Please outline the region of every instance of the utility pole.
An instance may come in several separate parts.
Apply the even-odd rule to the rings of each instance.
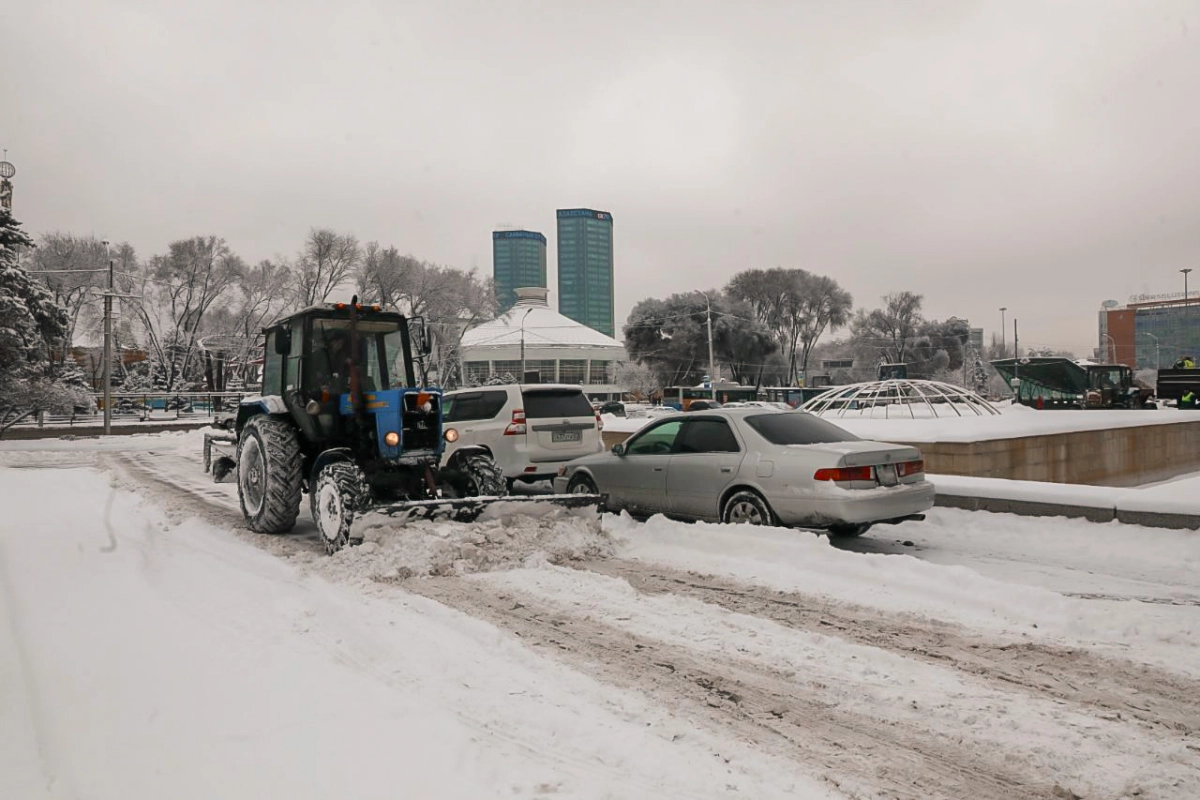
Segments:
[[[103,381],[104,414],[103,419],[103,435],[111,435],[111,374],[112,352],[112,309],[114,282],[114,263],[110,253],[109,255],[108,283],[104,298],[104,340]],[[103,241],[107,251],[109,242]]]
[[[713,350],[712,318],[711,303],[709,296],[705,293],[707,308],[707,331],[709,366],[709,374],[712,400],[716,401],[716,377]]]

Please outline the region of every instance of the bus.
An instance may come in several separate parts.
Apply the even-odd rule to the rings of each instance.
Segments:
[[[693,400],[711,400],[714,396],[714,389],[694,386],[684,387],[677,386],[662,389],[662,405],[674,407],[679,410],[686,410]],[[715,392],[715,399],[722,404],[730,402],[756,400],[758,391],[755,387],[718,383]]]

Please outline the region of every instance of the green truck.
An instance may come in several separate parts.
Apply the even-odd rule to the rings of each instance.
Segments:
[[[1134,378],[1132,368],[1122,364],[1105,364],[1077,361],[1062,357],[1030,357],[994,360],[990,363],[1014,390],[1017,403],[1036,408],[1097,408],[1156,409],[1156,391]]]

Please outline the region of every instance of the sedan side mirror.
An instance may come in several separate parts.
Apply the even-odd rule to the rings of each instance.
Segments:
[[[613,445],[611,451],[614,455],[619,456],[623,456],[625,453],[625,445],[622,443],[618,443]]]

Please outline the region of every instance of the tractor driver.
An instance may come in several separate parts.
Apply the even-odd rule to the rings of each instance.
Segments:
[[[334,397],[349,391],[349,369],[347,358],[350,351],[350,332],[344,329],[331,328],[318,331],[313,337],[312,370],[308,383],[310,390],[325,392]]]

